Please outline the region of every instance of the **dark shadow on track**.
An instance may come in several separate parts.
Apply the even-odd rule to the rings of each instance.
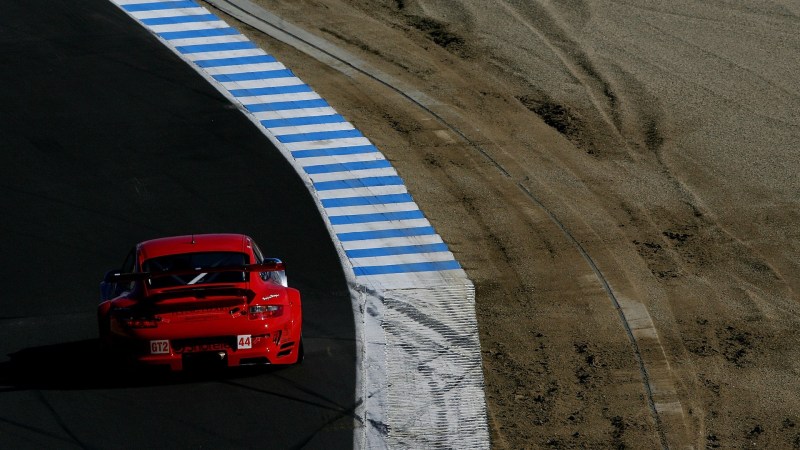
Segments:
[[[62,448],[66,444],[86,448],[353,448],[356,360],[354,321],[347,283],[337,254],[311,195],[292,167],[249,120],[193,70],[107,0],[60,2],[49,0],[14,0],[0,4],[0,135],[0,210],[5,214],[0,223],[0,407],[0,446],[6,448]],[[303,298],[306,359],[303,365],[257,371],[205,371],[160,375],[104,367],[96,357],[96,312],[99,280],[106,271],[118,267],[133,244],[156,237],[203,232],[245,233],[253,237],[267,254],[285,261],[290,285],[299,289]]]
[[[272,374],[288,368],[288,366],[255,366],[228,368],[210,362],[192,367],[180,372],[172,372],[166,367],[136,365],[114,358],[110,355],[101,351],[100,342],[96,339],[83,340],[50,345],[26,348],[8,355],[11,360],[0,363],[0,392],[19,390],[78,390],[130,388],[199,382],[232,382],[242,378],[261,376]]]

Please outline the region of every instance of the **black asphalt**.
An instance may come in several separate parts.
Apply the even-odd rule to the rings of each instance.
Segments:
[[[355,399],[355,341],[351,304],[339,260],[308,191],[293,170],[257,128],[197,74],[109,1],[5,0],[0,7],[0,265],[0,448],[352,448]],[[99,299],[98,282],[106,270],[117,268],[133,243],[161,236],[205,232],[241,232],[253,236],[267,254],[285,260],[290,284],[302,290],[305,316],[306,362],[300,366],[257,371],[194,372],[187,375],[143,374],[105,368],[97,362],[95,309]]]

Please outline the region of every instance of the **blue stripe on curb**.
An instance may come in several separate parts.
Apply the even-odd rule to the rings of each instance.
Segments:
[[[411,211],[404,211],[392,212],[376,213],[352,215],[330,216],[329,218],[332,225],[341,225],[365,223],[379,222],[400,220],[423,219],[425,215],[419,210],[413,210]]]
[[[415,263],[381,266],[371,266],[353,267],[356,276],[365,276],[404,273],[417,272],[426,272],[435,271],[454,270],[462,268],[456,260],[450,260],[452,261]]]
[[[323,99],[318,99],[314,100],[306,100],[292,101],[244,105],[250,112],[259,112],[284,110],[303,109],[329,106],[327,102]]]
[[[308,86],[304,84],[296,84],[298,85],[281,86],[243,89],[234,89],[230,91],[233,96],[238,97],[248,97],[268,95],[274,95],[291,93],[312,92],[314,91]]]
[[[349,250],[344,253],[350,258],[359,258],[374,257],[389,256],[407,254],[432,253],[445,252],[450,251],[445,243],[439,243],[437,244],[422,245],[391,247],[384,247],[364,249],[359,249]]]
[[[403,180],[398,176],[385,176],[381,177],[372,177],[351,179],[343,180],[329,181],[314,183],[314,187],[319,191],[331,190],[350,189],[378,186],[403,185]]]
[[[350,155],[354,154],[375,153],[379,152],[375,146],[371,145],[363,145],[359,146],[352,146],[329,148],[306,150],[300,150],[292,151],[292,156],[296,158],[321,157],[327,156]]]
[[[262,71],[215,75],[212,77],[216,80],[221,82],[248,81],[292,77],[295,75],[288,69],[280,69],[278,70]]]
[[[388,160],[381,159],[379,160],[361,161],[355,162],[332,164],[307,166],[303,168],[309,174],[340,172],[362,170],[391,167],[391,165]]]
[[[321,200],[323,207],[328,208],[356,206],[376,205],[413,202],[412,197],[408,194],[388,194],[386,195],[367,196],[357,197],[353,197],[326,199]]]
[[[211,59],[205,60],[197,60],[193,62],[199,66],[204,68],[243,65],[276,62],[276,59],[270,55],[257,55],[255,56]]]
[[[179,31],[158,33],[159,36],[166,40],[187,39],[191,38],[208,37],[227,36],[239,34],[239,33],[236,29],[228,27],[229,28],[209,28],[198,30]]]
[[[183,54],[224,51],[233,50],[255,49],[259,48],[251,42],[243,41],[245,42],[218,43],[210,44],[204,44],[181,46],[175,47],[179,52]]]
[[[289,118],[282,119],[262,120],[260,123],[266,128],[276,128],[292,126],[297,126],[319,124],[339,123],[346,122],[343,116],[337,114],[335,115],[307,116],[303,117]]]
[[[432,235],[436,234],[435,230],[430,226],[423,227],[419,227],[396,229],[365,231],[338,233],[337,236],[341,242],[364,240],[370,240],[391,238],[402,237],[417,236]]]
[[[346,130],[326,131],[306,133],[283,135],[275,136],[279,141],[285,143],[316,141],[356,137],[363,137],[363,135],[358,129]]]

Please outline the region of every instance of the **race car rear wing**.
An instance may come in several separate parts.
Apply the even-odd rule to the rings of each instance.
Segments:
[[[111,271],[105,275],[104,281],[108,283],[121,283],[173,276],[198,275],[202,273],[241,272],[285,272],[284,263],[276,259],[270,259],[258,264],[254,264],[214,267],[200,267],[188,269],[182,269],[153,272],[140,272],[126,273]]]

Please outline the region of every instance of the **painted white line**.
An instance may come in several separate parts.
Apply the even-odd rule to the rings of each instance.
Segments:
[[[461,269],[425,272],[401,273],[373,275],[365,275],[355,276],[358,282],[372,286],[380,291],[389,292],[398,292],[407,289],[416,289],[419,285],[428,286],[452,286],[460,284],[467,286],[465,281],[466,273]],[[394,376],[399,377],[403,370],[396,369],[392,371]],[[462,303],[464,299],[453,299],[452,302]],[[463,333],[470,333],[468,327],[464,327]],[[446,316],[438,316],[430,314],[435,317],[446,318]],[[430,406],[428,402],[422,402],[426,406]],[[482,398],[483,393],[475,392],[476,395],[480,394]],[[415,416],[410,416],[409,419],[415,418],[420,419]],[[419,407],[410,409],[419,411]],[[409,391],[405,391],[407,396]]]
[[[288,118],[309,117],[336,114],[336,111],[331,107],[320,107],[316,108],[309,108],[289,110],[258,112],[253,114],[258,120],[271,120]]]
[[[439,235],[423,235],[421,236],[410,236],[394,238],[387,238],[381,239],[379,243],[374,240],[348,241],[342,243],[344,250],[350,250],[376,248],[409,246],[435,244],[444,243]]]
[[[245,97],[239,97],[238,100],[245,105],[250,105],[268,103],[287,102],[292,101],[313,100],[322,99],[316,92],[301,92],[299,93],[294,93]]]
[[[309,174],[312,181],[316,183],[330,181],[337,181],[353,179],[355,174],[352,172],[332,172],[330,173]],[[362,170],[357,171],[359,178],[371,177],[375,177],[398,176],[396,170],[392,167]]]
[[[157,18],[196,15],[203,15],[210,14],[209,11],[201,7],[194,8],[169,9],[165,10],[141,11],[136,11],[129,13],[135,18],[141,20]]]
[[[212,21],[177,23],[173,23],[157,25],[150,25],[149,28],[156,33],[203,30],[212,29],[219,29],[230,28],[230,25],[221,20],[214,20]]]
[[[117,4],[122,5],[145,4],[150,3],[157,2],[159,0],[115,0]]]
[[[297,163],[304,167],[334,164],[341,164],[351,162],[376,161],[382,161],[386,159],[381,152],[368,152],[366,153],[354,153],[339,155],[331,155],[302,158],[297,158]],[[333,139],[328,141],[319,141],[297,142],[293,144],[307,144],[302,147],[297,149],[298,151],[320,149],[330,149],[334,151],[339,148],[359,147],[365,145],[370,145],[369,142],[365,143],[359,143],[348,145],[338,145],[343,141],[348,141],[351,139]],[[286,144],[287,147],[292,144]]]
[[[290,151],[321,149],[373,145],[366,137],[357,137],[355,138],[348,138],[320,141],[314,141],[290,143],[283,144]],[[304,166],[308,165],[306,161],[313,158],[302,158],[297,161]],[[371,159],[385,159],[381,154],[379,158],[374,157]]]
[[[352,264],[356,267],[371,266],[387,266],[392,265],[431,262],[449,261],[453,260],[453,256],[451,252],[446,252],[428,253],[408,254],[394,255],[377,257],[355,258],[351,259]]]
[[[276,136],[282,136],[315,132],[330,131],[351,130],[355,128],[351,123],[347,122],[335,122],[337,123],[318,124],[294,126],[270,128],[269,130]]]
[[[321,200],[336,198],[345,198],[369,196],[381,195],[402,194],[407,193],[407,188],[403,185],[397,185],[395,186],[380,186],[360,188],[325,191],[317,191],[317,195]]]
[[[427,219],[422,218],[418,219],[412,219],[374,222],[340,225],[333,225],[333,228],[336,233],[342,233],[383,230],[407,228],[424,227],[430,227],[431,225]]]
[[[280,70],[285,70],[286,68],[281,62],[267,62],[265,63],[235,65],[212,67],[204,67],[203,70],[210,75],[214,76],[215,75],[232,74],[243,73],[269,71]]]
[[[178,47],[202,44],[216,44],[238,42],[248,42],[247,38],[241,35],[227,35],[225,36],[201,37],[178,39],[171,39],[166,41],[172,46]]]
[[[301,158],[296,161],[303,167],[307,167],[309,172],[324,173],[316,166],[329,166],[333,164],[343,164],[359,162],[380,161],[386,160],[382,153],[375,152],[369,153],[355,153],[348,155],[342,155],[322,156],[314,158]],[[353,178],[358,178],[357,171],[347,170],[336,170],[332,169],[325,172],[326,173],[336,172],[349,174]]]
[[[376,214],[407,211],[415,211],[419,210],[418,206],[412,202],[408,202],[406,203],[386,203],[357,206],[351,206],[331,208],[327,208],[329,218],[330,217],[370,214]]]
[[[251,56],[259,56],[268,55],[261,49],[256,48],[252,49],[232,50],[223,51],[205,52],[183,54],[182,56],[192,61],[203,60],[208,60],[228,58]]]
[[[230,82],[224,82],[220,83],[228,90],[231,91],[241,89],[256,89],[270,87],[292,86],[299,85],[304,85],[304,83],[299,79],[295,77],[283,77],[279,78],[266,79]]]

